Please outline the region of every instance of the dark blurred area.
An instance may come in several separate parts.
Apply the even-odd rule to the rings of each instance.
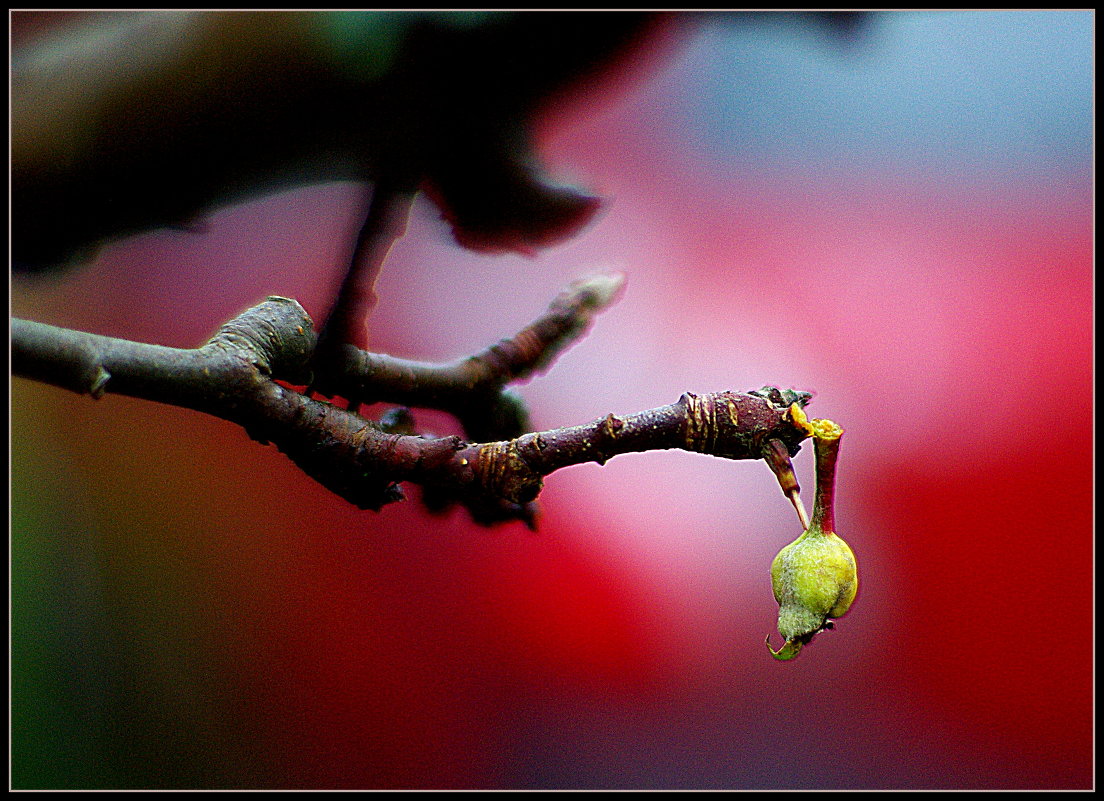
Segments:
[[[595,211],[595,199],[544,183],[529,145],[528,121],[542,103],[574,82],[610,69],[641,43],[658,20],[647,14],[440,13],[150,14],[78,21],[48,47],[16,60],[13,72],[13,249],[18,268],[41,268],[83,255],[101,239],[167,225],[183,225],[224,204],[291,185],[350,178],[429,188],[465,245],[494,249],[524,249],[571,234]]]
[[[747,25],[811,23],[842,36],[852,36],[865,17],[857,14],[716,13],[688,15],[627,12],[423,12],[63,14],[14,13],[12,219],[13,252],[16,270],[41,270],[90,259],[102,241],[162,226],[189,226],[219,206],[300,184],[345,179],[424,187],[448,219],[460,244],[476,250],[530,252],[572,236],[595,215],[599,198],[547,180],[531,141],[532,120],[543,110],[586,93],[597,96],[623,84],[643,55],[661,40],[688,36],[686,26],[706,22]]]

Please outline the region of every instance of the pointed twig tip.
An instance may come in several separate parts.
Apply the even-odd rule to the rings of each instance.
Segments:
[[[623,291],[627,277],[626,273],[619,271],[611,271],[588,275],[573,282],[570,288],[573,292],[583,296],[591,307],[597,309],[602,309],[610,305],[619,299]]]

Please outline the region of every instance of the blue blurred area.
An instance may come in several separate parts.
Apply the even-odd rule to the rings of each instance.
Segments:
[[[686,75],[679,127],[715,158],[736,163],[794,165],[809,170],[835,165],[876,167],[882,161],[910,169],[945,165],[965,170],[989,171],[1002,165],[1041,167],[1062,163],[1083,171],[1092,161],[1093,14],[1089,11],[977,12],[882,12],[869,21],[854,39],[836,39],[808,26],[780,24],[768,26],[711,25],[695,39],[686,60],[704,67]]]

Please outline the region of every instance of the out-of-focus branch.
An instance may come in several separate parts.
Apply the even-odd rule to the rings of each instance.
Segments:
[[[345,345],[368,346],[368,319],[378,302],[376,284],[386,258],[394,244],[405,234],[411,208],[418,190],[412,185],[396,187],[382,181],[374,187],[367,217],[358,235],[351,261],[334,306],[320,336],[319,349],[324,352],[335,346]]]
[[[274,297],[231,320],[204,346],[193,351],[136,343],[17,319],[12,321],[13,374],[99,397],[111,392],[199,410],[242,425],[254,439],[274,444],[321,484],[361,508],[375,509],[402,498],[400,482],[421,484],[438,507],[447,502],[462,502],[481,523],[520,518],[533,526],[533,502],[546,475],[569,465],[590,461],[601,463],[623,452],[678,448],[734,459],[780,459],[779,446],[791,456],[810,432],[802,410],[810,395],[770,388],[748,393],[725,392],[699,396],[688,393],[673,404],[632,415],[610,415],[589,424],[477,443],[454,437],[423,437],[367,420],[356,413],[300,393],[278,382],[306,384],[317,339],[311,319],[295,300]],[[461,362],[440,366],[404,362],[373,354],[351,354],[344,378],[375,399],[455,410],[469,392],[477,399],[546,366],[560,348],[586,330],[593,314],[615,298],[620,280],[608,277],[575,282],[552,303],[548,312],[516,336]]]

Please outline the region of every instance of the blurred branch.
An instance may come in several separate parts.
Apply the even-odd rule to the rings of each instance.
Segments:
[[[601,463],[620,453],[677,448],[733,459],[767,459],[769,463],[786,462],[810,432],[802,409],[811,395],[772,387],[749,393],[684,394],[676,403],[631,415],[611,415],[587,424],[483,442],[415,435],[403,414],[376,423],[325,401],[311,398],[279,382],[301,386],[309,381],[317,339],[311,318],[294,299],[271,297],[225,324],[208,343],[197,349],[176,349],[90,334],[19,319],[11,320],[13,374],[98,398],[109,392],[195,409],[239,424],[257,441],[273,443],[316,481],[360,508],[374,509],[403,498],[400,482],[421,484],[431,508],[462,502],[480,523],[519,518],[534,526],[534,501],[545,476],[564,467],[590,461]],[[333,387],[351,387],[362,396],[453,411],[470,420],[480,404],[502,397],[504,386],[546,368],[561,349],[586,331],[594,315],[616,298],[621,277],[600,276],[575,282],[557,297],[546,313],[513,337],[466,359],[445,366],[410,362],[347,347],[340,350],[345,361],[334,362]],[[523,416],[514,415],[513,425],[523,424]]]
[[[409,186],[399,188],[381,181],[373,191],[366,219],[358,235],[351,260],[334,306],[319,337],[319,351],[324,352],[343,345],[367,345],[368,319],[378,302],[376,284],[387,256],[394,244],[405,235],[417,190]]]

